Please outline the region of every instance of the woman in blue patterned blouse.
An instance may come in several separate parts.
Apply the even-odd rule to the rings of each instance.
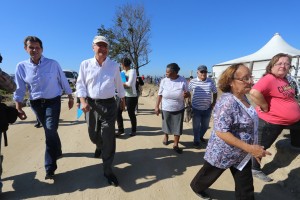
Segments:
[[[245,94],[249,93],[253,82],[250,71],[242,62],[228,67],[221,75],[218,83],[218,87],[223,93],[215,106],[213,113],[214,124],[204,157],[205,161],[202,167],[191,182],[191,187],[197,195],[205,199],[211,199],[205,191],[213,184],[225,170],[229,168],[235,181],[235,195],[236,199],[254,199],[254,194],[253,179],[251,171],[251,157],[260,158],[270,154],[261,146],[257,145],[257,132],[258,118],[255,110],[251,105]]]

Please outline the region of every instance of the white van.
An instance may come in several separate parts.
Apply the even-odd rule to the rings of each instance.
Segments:
[[[76,71],[70,70],[63,70],[63,72],[64,72],[67,79],[69,83],[75,85],[78,77],[78,73]]]

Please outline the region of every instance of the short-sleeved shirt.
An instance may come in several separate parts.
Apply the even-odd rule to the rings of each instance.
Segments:
[[[162,110],[168,111],[172,112],[177,111],[184,109],[184,97],[183,95],[185,91],[188,91],[188,86],[187,82],[185,78],[181,76],[178,76],[178,78],[174,80],[167,78],[162,79],[160,85],[158,95],[162,95]]]
[[[209,108],[210,108],[212,100],[212,95],[213,93],[217,93],[217,89],[213,81],[209,78],[203,81],[197,77],[197,78],[192,79],[189,84],[189,90],[193,92],[192,101],[192,107],[198,110],[206,110]]]
[[[248,144],[253,144],[257,133],[257,129],[255,125],[258,119],[255,109],[251,106],[248,108],[244,106],[241,102],[230,93],[224,93],[217,102],[214,108],[213,116],[214,124],[212,132],[206,150],[204,158],[209,163],[214,166],[222,169],[226,169],[232,166],[237,167],[248,154],[248,153],[239,148],[230,145],[216,135],[216,131],[221,132],[231,132],[234,136]]]
[[[263,119],[263,120],[273,124],[290,125],[299,121],[300,119],[300,108],[298,103],[295,98],[295,89],[291,87],[287,79],[278,78],[270,74],[268,74],[263,77],[255,84],[253,88],[260,92],[261,92],[269,106],[269,112],[259,112],[260,108],[256,107],[259,118]]]

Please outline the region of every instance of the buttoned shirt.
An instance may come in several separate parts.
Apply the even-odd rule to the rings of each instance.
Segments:
[[[17,64],[15,77],[15,81],[17,86],[17,88],[14,94],[14,100],[18,102],[22,102],[27,88],[28,88],[29,92],[29,99],[32,100],[41,99],[39,98],[50,99],[62,95],[63,91],[67,94],[71,94],[72,91],[66,78],[58,62],[54,60],[46,58],[42,56],[38,64],[33,63],[31,59],[26,60],[21,62]]]
[[[106,99],[114,97],[117,89],[117,95],[122,99],[125,95],[124,88],[122,83],[118,64],[107,57],[101,66],[97,61],[95,57],[90,59],[85,60],[81,63],[79,71],[79,75],[76,83],[77,97],[89,97],[95,99]]]
[[[223,93],[219,100],[217,102],[214,109],[213,117],[214,121],[214,125],[212,131],[211,136],[208,143],[205,154],[204,159],[212,165],[222,169],[226,169],[233,166],[237,168],[243,160],[248,154],[248,153],[237,147],[228,144],[223,140],[217,136],[216,131],[221,132],[221,134],[229,132],[235,137],[243,141],[248,144],[253,144],[257,135],[257,127],[254,125],[258,123],[258,117],[255,109],[251,106],[248,108],[236,98],[234,96],[232,93]]]

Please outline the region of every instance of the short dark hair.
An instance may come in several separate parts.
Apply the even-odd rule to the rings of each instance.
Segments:
[[[177,73],[177,75],[180,70],[180,68],[177,63],[171,63],[167,65],[167,69],[168,68],[173,72]]]
[[[130,67],[131,63],[132,63],[130,59],[126,57],[125,56],[122,60],[122,64],[126,67]]]
[[[26,48],[27,44],[28,41],[33,42],[38,42],[39,43],[41,48],[43,49],[43,45],[42,42],[38,37],[34,36],[27,36],[24,40],[24,45]]]

